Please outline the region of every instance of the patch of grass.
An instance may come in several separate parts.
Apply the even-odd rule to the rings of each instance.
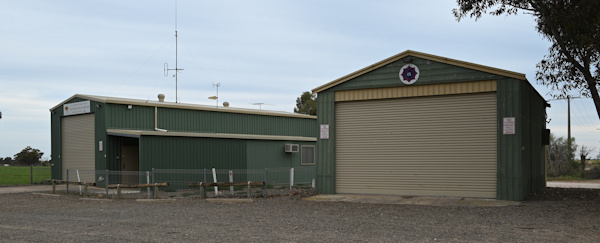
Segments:
[[[587,160],[586,162],[589,164],[596,165],[600,165],[600,160]]]
[[[12,166],[7,167],[3,166],[0,166],[0,186],[26,185],[30,184],[30,167]],[[33,167],[33,180],[34,184],[42,184],[46,180],[51,178],[51,167]]]

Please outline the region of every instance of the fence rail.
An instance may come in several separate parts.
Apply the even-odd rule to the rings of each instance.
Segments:
[[[294,168],[286,167],[281,168],[249,169],[202,169],[198,170],[182,169],[154,169],[150,171],[121,171],[99,170],[87,170],[67,169],[63,178],[67,181],[82,182],[95,182],[97,187],[105,189],[106,198],[110,196],[109,188],[117,184],[126,185],[147,184],[151,184],[159,182],[168,182],[168,187],[163,187],[162,191],[168,191],[193,190],[194,188],[190,183],[210,182],[211,183],[222,182],[259,181],[265,183],[265,196],[267,187],[272,188],[276,186],[283,187],[289,186],[291,190],[294,186],[303,185],[306,187],[314,187],[315,181],[315,171],[313,167],[298,167]],[[149,197],[155,197],[155,195],[151,195],[150,187],[139,191],[147,190]],[[233,195],[234,186],[230,186],[230,191]],[[215,195],[219,190],[215,188]],[[67,191],[70,189],[67,184]]]

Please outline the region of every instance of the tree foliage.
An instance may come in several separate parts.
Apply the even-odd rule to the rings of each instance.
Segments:
[[[296,103],[296,107],[294,108],[294,112],[297,113],[311,115],[317,115],[317,96],[308,91],[304,91],[301,96],[297,98]]]
[[[593,99],[599,119],[600,117],[600,98],[598,91],[600,84],[600,1],[596,0],[457,0],[458,8],[452,10],[458,21],[465,17],[478,19],[484,14],[488,13],[495,16],[506,14],[507,15],[517,14],[519,10],[532,15],[537,23],[536,30],[552,43],[548,54],[537,65],[536,79],[538,83],[550,87],[552,91],[551,95],[555,97],[565,97],[572,91]]]
[[[32,147],[28,146],[27,147],[17,154],[14,155],[14,160],[18,163],[22,165],[32,165],[39,164],[42,157],[44,153],[42,152],[38,149],[30,148]]]

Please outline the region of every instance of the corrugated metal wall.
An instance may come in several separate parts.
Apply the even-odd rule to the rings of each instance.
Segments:
[[[202,169],[206,168],[227,169],[246,169],[246,144],[244,140],[232,139],[199,138],[181,137],[144,136],[140,140],[140,151],[142,151],[140,158],[140,171],[147,171],[153,168],[168,169]]]
[[[186,110],[158,107],[158,127],[172,131],[200,132],[215,133],[252,134],[269,135],[296,136],[315,137],[317,132],[314,119],[308,119],[248,114],[242,114],[222,112],[190,110]]]
[[[545,101],[529,83],[512,79],[498,80],[498,172],[497,199],[506,200],[524,200],[528,195],[545,187],[545,171],[544,148],[542,144],[542,132],[545,127]],[[502,134],[503,117],[516,117],[516,134]]]
[[[299,146],[306,145],[314,145],[314,142],[281,141],[252,140],[248,140],[246,149],[247,153],[247,169],[281,168],[287,167],[288,168],[313,168],[306,173],[300,174],[296,174],[296,181],[310,181],[316,177],[316,165],[301,165],[301,153],[299,152],[293,153],[285,152],[285,144],[298,144]],[[270,178],[279,181],[286,181],[279,178]],[[289,178],[290,177],[284,174],[285,178]]]
[[[346,193],[390,194],[399,195],[465,196],[494,198],[496,193],[496,93],[491,93],[436,96],[365,101],[342,102],[336,103],[336,193]]]
[[[491,80],[496,80],[503,77],[498,75],[461,67],[446,64],[419,58],[415,58],[413,64],[417,65],[421,73],[418,82],[412,85],[413,87],[426,84],[434,84]],[[330,89],[334,91],[344,90],[365,89],[374,88],[397,87],[408,86],[399,81],[399,69],[406,64],[403,60],[398,60],[390,64],[348,81]]]
[[[335,193],[335,142],[336,138],[335,109],[335,93],[327,91],[318,94],[318,114],[317,121],[318,125],[329,124],[329,139],[322,139],[319,137],[317,141],[316,152],[317,153],[316,158],[317,176],[316,185],[318,193],[327,194],[331,194]]]
[[[121,104],[106,104],[107,107],[106,112],[107,123],[106,128],[124,129],[139,130],[153,130],[155,121],[154,116],[154,107],[140,106],[132,106],[132,109],[128,109],[127,105]]]
[[[478,81],[454,83],[432,84],[428,85],[406,86],[399,87],[379,88],[367,89],[349,90],[337,91],[335,94],[335,101],[337,102],[344,101],[365,100],[382,99],[427,96],[475,93],[496,91],[496,83],[495,79],[490,81]]]

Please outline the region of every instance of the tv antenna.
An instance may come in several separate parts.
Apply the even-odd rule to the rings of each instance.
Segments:
[[[262,110],[262,105],[269,105],[261,102],[257,102],[259,103],[250,103],[253,105],[258,105],[259,106],[259,110]]]
[[[219,83],[213,83],[212,86],[215,87],[216,87],[216,96],[207,97],[210,99],[212,99],[216,100],[216,107],[218,107],[218,88],[222,85]]]
[[[177,0],[175,0],[175,30],[176,50],[175,54],[176,58],[175,63],[175,68],[173,69],[169,69],[168,67],[168,63],[164,63],[164,73],[165,77],[168,76],[168,71],[172,71],[171,70],[175,71],[175,74],[172,76],[175,77],[176,83],[176,103],[178,103],[178,73],[184,70],[185,69],[182,69],[178,68],[178,42],[177,37],[178,39],[177,30]]]

